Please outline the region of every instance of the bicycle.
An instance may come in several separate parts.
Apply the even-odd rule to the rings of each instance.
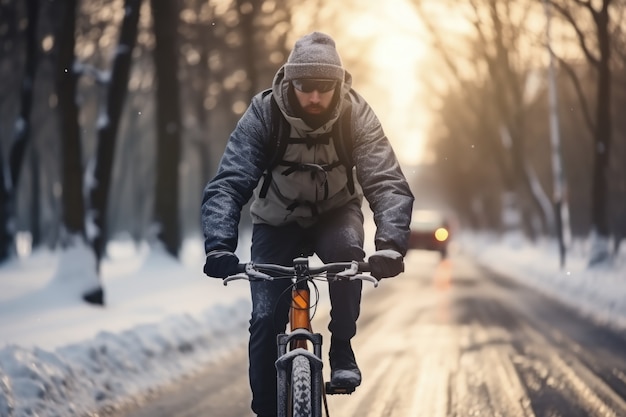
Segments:
[[[292,279],[292,298],[289,319],[290,332],[279,334],[277,338],[278,358],[276,362],[277,376],[277,403],[278,417],[322,417],[322,402],[327,417],[329,413],[326,395],[343,394],[350,394],[355,391],[355,387],[339,387],[323,381],[322,334],[312,332],[311,321],[310,284],[315,281],[352,280],[358,279],[372,282],[376,288],[378,279],[362,273],[369,272],[369,264],[365,262],[339,262],[313,266],[309,266],[309,258],[295,258],[291,267],[272,264],[257,264],[251,263],[239,264],[238,273],[225,278],[224,285],[236,279],[259,280]]]

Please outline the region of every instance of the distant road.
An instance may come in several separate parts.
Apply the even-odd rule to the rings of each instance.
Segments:
[[[459,254],[441,263],[436,253],[411,252],[407,258],[407,271],[401,278],[383,281],[378,288],[365,291],[358,333],[354,345],[364,381],[353,395],[329,397],[330,416],[389,417],[497,416],[514,417],[530,416],[545,417],[626,416],[626,337],[593,324],[552,300],[477,267]],[[147,401],[137,408],[116,414],[115,417],[184,417],[199,416],[222,417],[252,417],[247,376],[247,353],[242,349],[210,368]],[[326,330],[327,310],[323,304],[316,317],[316,327],[329,340]]]

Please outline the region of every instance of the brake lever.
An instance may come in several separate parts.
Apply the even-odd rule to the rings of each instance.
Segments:
[[[257,271],[252,263],[248,263],[245,267],[245,272],[232,275],[227,277],[223,279],[223,284],[226,286],[230,281],[242,279],[250,281],[260,281],[258,280],[272,281],[273,277],[264,273]]]
[[[336,273],[335,276],[341,279],[347,279],[351,281],[357,280],[368,281],[373,283],[374,287],[377,287],[379,282],[376,278],[369,275],[359,274],[359,265],[357,261],[352,261],[351,266],[343,271]]]
[[[343,271],[337,272],[335,276],[343,278],[351,278],[357,275],[358,273],[358,263],[354,261],[352,261],[350,268],[348,268]]]
[[[368,281],[373,283],[374,287],[378,287],[380,281],[373,277],[369,275],[359,274],[351,277],[350,280],[357,280]]]
[[[229,277],[223,278],[223,285],[226,286],[227,286],[228,282],[236,280],[247,280],[250,278],[244,273],[238,273],[238,274],[227,276]]]

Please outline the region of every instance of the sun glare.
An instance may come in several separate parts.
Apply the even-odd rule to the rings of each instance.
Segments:
[[[374,72],[366,82],[358,82],[355,87],[366,98],[377,114],[401,161],[406,164],[414,165],[421,161],[423,153],[423,139],[427,121],[426,108],[419,100],[420,84],[418,69],[428,49],[422,38],[420,20],[411,7],[403,0],[387,2],[364,2],[362,8],[349,17],[348,38],[352,40],[360,40],[364,44],[353,47],[358,51],[367,51],[367,59]]]

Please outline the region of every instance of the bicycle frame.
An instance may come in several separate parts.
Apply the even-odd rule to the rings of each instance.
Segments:
[[[328,416],[328,409],[325,394],[350,394],[355,388],[344,388],[332,387],[328,382],[324,387],[322,371],[323,364],[322,355],[322,334],[312,332],[310,309],[310,291],[309,284],[319,273],[330,272],[334,279],[359,279],[371,281],[377,287],[378,281],[374,278],[360,273],[369,271],[369,264],[362,262],[344,262],[325,264],[320,267],[309,267],[309,258],[295,258],[291,267],[269,264],[240,264],[238,268],[241,273],[224,278],[224,285],[235,279],[273,280],[272,273],[284,277],[291,277],[293,282],[291,303],[289,315],[289,332],[277,335],[278,358],[275,364],[277,371],[277,407],[278,417],[322,417],[322,399]]]
[[[310,291],[308,283],[311,278],[307,258],[296,258],[294,262],[294,268],[296,272],[289,316],[290,333],[277,335],[278,349],[278,358],[276,362],[278,391],[277,401],[278,409],[278,417],[290,417],[288,413],[290,406],[290,373],[295,356],[303,355],[307,358],[310,365],[311,377],[311,412],[313,417],[322,417],[323,378],[322,371],[323,366],[322,353],[322,334],[312,332],[310,312]],[[308,350],[308,343],[312,343],[313,351]]]
[[[292,291],[292,297],[289,320],[290,328],[292,332],[298,329],[307,329],[308,331],[312,331],[310,319],[310,289],[305,281],[297,282]],[[296,340],[292,345],[292,349],[300,347],[305,349],[307,346],[306,341],[302,340]]]

